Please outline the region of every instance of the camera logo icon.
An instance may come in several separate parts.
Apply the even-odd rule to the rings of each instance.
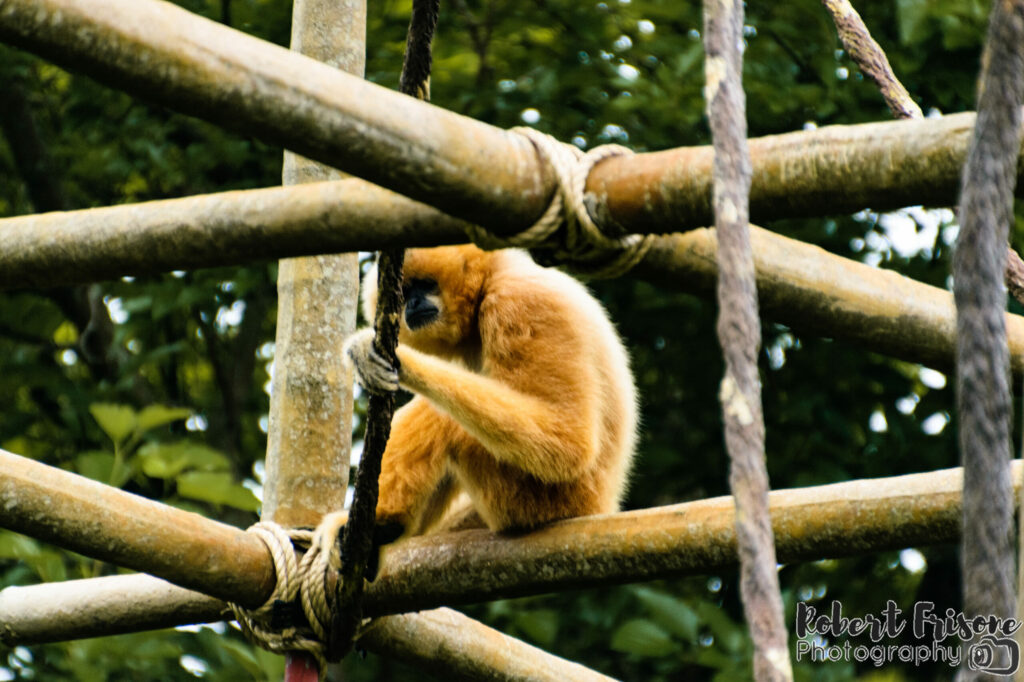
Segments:
[[[997,638],[990,635],[982,637],[980,641],[970,645],[966,661],[970,670],[996,675],[1009,675],[1014,673],[1018,670],[1020,663],[1020,648],[1016,640],[1005,638]]]

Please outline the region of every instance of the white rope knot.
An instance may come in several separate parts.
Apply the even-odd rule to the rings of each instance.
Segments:
[[[247,609],[233,603],[228,603],[248,640],[268,650],[280,654],[290,651],[306,651],[317,660],[321,681],[325,678],[327,667],[327,654],[325,642],[329,642],[329,629],[333,620],[334,600],[341,563],[338,537],[347,517],[343,511],[325,515],[315,530],[286,529],[275,523],[266,521],[255,524],[247,530],[261,539],[271,553],[276,577],[274,592],[263,605],[255,609]],[[297,603],[301,605],[306,623],[275,627],[272,621],[275,610],[279,605]],[[304,551],[300,559],[296,556],[298,551]]]
[[[510,130],[529,139],[554,172],[558,187],[546,211],[534,225],[510,237],[496,237],[477,225],[469,228],[469,235],[473,242],[485,249],[495,249],[512,247],[529,248],[537,261],[545,265],[564,264],[580,274],[594,278],[617,277],[635,266],[646,254],[654,237],[650,235],[608,236],[598,227],[587,209],[586,181],[592,168],[599,162],[612,156],[633,155],[632,151],[619,145],[602,145],[585,153],[573,146],[564,144],[553,137],[529,127],[518,127]]]

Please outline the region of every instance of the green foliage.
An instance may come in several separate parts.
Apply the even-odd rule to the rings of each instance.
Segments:
[[[612,635],[610,646],[614,650],[639,656],[662,657],[677,651],[670,634],[653,621],[642,619],[631,619],[619,626]]]
[[[226,505],[249,511],[255,512],[259,506],[259,502],[252,492],[244,487],[235,483],[231,474],[227,472],[213,472],[192,471],[183,473],[177,477],[178,493],[184,497],[220,505]]]
[[[257,476],[266,445],[268,368],[273,359],[276,266],[253,266],[150,275],[73,289],[0,293],[0,447],[243,527],[255,520]],[[434,103],[505,128],[522,124],[525,111],[536,110],[538,128],[586,148],[612,141],[651,151],[710,141],[704,112],[701,4],[643,0],[584,3],[550,0],[516,4],[471,0],[443,6],[432,85]],[[951,386],[919,367],[765,320],[762,362],[769,473],[776,489],[957,466]],[[66,208],[81,208],[279,184],[281,151],[127,96],[7,48],[0,69],[5,87],[23,88]],[[750,652],[734,570],[716,575],[467,606],[465,611],[514,636],[624,680],[750,679]],[[714,333],[715,307],[708,299],[627,279],[593,285],[629,344],[643,405],[642,439],[627,505],[637,509],[726,493],[727,470],[716,398],[722,367]],[[890,118],[878,92],[841,48],[826,12],[816,0],[748,4],[744,76],[751,136]],[[251,647],[233,629],[220,626],[2,650],[0,679],[91,680],[193,679],[281,680],[282,659]],[[855,4],[901,79],[925,111],[953,112],[971,108],[988,4],[979,0],[897,0]],[[952,607],[949,586],[958,582],[955,547],[921,549],[922,569],[898,552],[781,567],[780,573],[789,624],[797,601],[825,604],[839,598],[849,614],[876,612],[891,598],[903,607],[922,597]],[[949,247],[944,225],[919,249],[901,247],[888,217],[864,214],[774,222],[766,227],[842,255],[946,287]],[[115,568],[0,530],[0,587],[107,574]],[[367,78],[396,87],[410,1],[369,2]],[[279,44],[289,41],[290,1],[232,0],[228,8],[234,27]],[[950,676],[947,668],[894,666],[881,674],[869,664],[803,664],[796,666],[797,680],[940,679]],[[0,129],[0,217],[33,212],[33,195]],[[351,656],[343,665],[347,680],[409,679],[418,674],[395,661]],[[215,20],[223,18],[224,0],[180,0],[179,5]],[[910,214],[908,232],[919,238],[933,229],[920,214]]]

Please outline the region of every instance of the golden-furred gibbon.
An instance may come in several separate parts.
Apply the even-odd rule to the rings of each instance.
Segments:
[[[396,412],[379,479],[378,525],[400,524],[406,535],[422,534],[440,526],[483,524],[493,530],[526,529],[563,518],[618,511],[635,447],[637,424],[636,392],[625,348],[604,310],[582,285],[566,274],[536,265],[527,253],[517,250],[487,251],[468,245],[411,250],[406,253],[403,285],[405,304],[397,351],[401,370],[396,373],[372,349],[373,329],[358,330],[344,345],[359,381],[367,390],[381,392],[406,388],[416,396]],[[375,271],[365,277],[363,301],[367,319],[372,319],[377,297]],[[468,511],[458,520],[459,510],[448,510],[462,492],[478,519]]]

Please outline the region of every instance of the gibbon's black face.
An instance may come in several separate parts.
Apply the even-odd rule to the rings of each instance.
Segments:
[[[431,279],[413,278],[403,285],[403,292],[405,300],[405,318],[408,328],[413,331],[421,328],[437,320],[440,314],[440,291],[436,281]]]

